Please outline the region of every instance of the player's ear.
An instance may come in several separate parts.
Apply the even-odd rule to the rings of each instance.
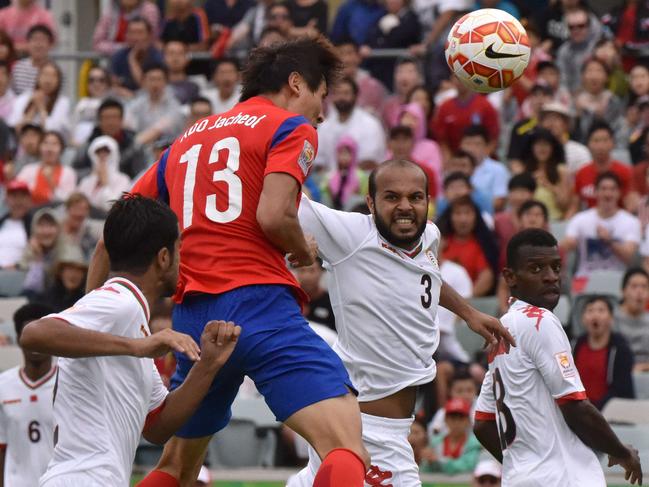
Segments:
[[[366,197],[366,203],[372,215],[375,215],[375,212],[374,201],[369,194]]]
[[[298,72],[294,71],[289,74],[288,81],[288,85],[289,89],[294,95],[299,96],[302,86],[303,78]]]
[[[173,263],[173,256],[167,247],[162,247],[159,251],[157,255],[157,263],[160,269],[166,272],[170,267]]]
[[[503,278],[504,278],[506,283],[509,288],[512,288],[516,286],[516,277],[514,272],[511,268],[507,267],[504,267],[502,272]]]

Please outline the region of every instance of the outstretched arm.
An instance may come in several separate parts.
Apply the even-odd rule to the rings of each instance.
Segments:
[[[143,436],[149,441],[156,444],[163,444],[185,423],[198,407],[209,390],[215,376],[229,358],[237,343],[241,328],[230,322],[212,321],[207,324],[201,337],[201,346],[202,354],[201,361],[195,363],[181,386],[168,394],[162,406],[154,413],[149,415],[143,431]]]
[[[165,354],[169,351],[175,351],[186,354],[191,360],[198,360],[200,355],[199,347],[190,336],[179,333],[166,329],[145,338],[130,338],[87,329],[72,325],[58,318],[43,318],[27,325],[23,330],[20,337],[20,344],[24,349],[61,357],[76,358],[100,356],[111,356],[122,355],[154,358]]]
[[[588,400],[568,401],[559,406],[566,422],[572,431],[589,447],[609,455],[609,467],[618,464],[625,470],[625,478],[633,484],[637,481],[640,486],[642,482],[642,470],[639,458],[636,450],[622,444],[602,415]]]
[[[466,322],[470,329],[484,337],[487,343],[496,344],[501,338],[510,345],[516,346],[515,341],[507,329],[503,327],[499,320],[493,317],[479,311],[472,307],[469,302],[457,293],[453,288],[443,281],[440,293],[439,304],[457,315]]]

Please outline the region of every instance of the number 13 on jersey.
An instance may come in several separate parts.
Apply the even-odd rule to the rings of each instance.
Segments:
[[[213,171],[212,182],[224,181],[228,187],[228,204],[226,210],[218,210],[216,194],[207,194],[204,206],[205,216],[211,221],[218,223],[227,223],[237,219],[240,215],[242,210],[242,181],[236,173],[239,168],[240,145],[238,139],[234,137],[227,137],[214,143],[211,149],[208,161],[209,165],[219,162],[223,152],[227,152],[227,158],[225,168]],[[204,144],[195,144],[180,157],[179,164],[187,164],[183,188],[183,216],[182,221],[183,229],[189,228],[192,224],[194,208],[194,194],[199,156]],[[203,202],[197,202],[201,207]]]

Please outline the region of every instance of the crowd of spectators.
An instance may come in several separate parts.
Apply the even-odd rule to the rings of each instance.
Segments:
[[[634,397],[631,374],[649,371],[649,56],[649,10],[643,1],[619,0],[603,15],[585,0],[343,0],[334,13],[326,0],[167,0],[114,0],[97,21],[91,45],[103,58],[84,73],[79,98],[69,99],[65,78],[54,54],[60,26],[40,0],[4,0],[0,12],[0,200],[0,270],[24,271],[23,295],[62,310],[81,295],[88,262],[108,208],[181,132],[202,117],[227,111],[238,102],[240,73],[249,49],[319,32],[331,38],[344,64],[341,80],[329,88],[325,119],[318,129],[319,147],[313,171],[305,186],[311,197],[339,210],[364,211],[369,171],[388,158],[408,158],[421,166],[429,178],[430,218],[438,224],[443,237],[439,258],[443,277],[466,297],[493,297],[504,312],[510,294],[500,276],[508,240],[520,229],[538,227],[556,232],[564,260],[564,292],[573,297],[589,288],[589,279],[600,270],[624,274],[620,301],[597,295],[583,305],[583,337],[573,331],[576,361],[591,399],[600,408],[612,397]],[[465,12],[482,7],[502,8],[523,20],[532,44],[531,65],[511,89],[487,96],[476,94],[450,75],[443,56],[444,41],[452,23]],[[452,472],[475,467],[474,439],[461,434],[470,422],[470,408],[484,371],[479,358],[466,353],[455,334],[457,316],[440,311],[439,372],[432,404],[420,417],[429,421],[436,410],[448,414],[422,428],[431,440],[416,451],[423,469]],[[305,311],[309,319],[335,330],[335,321],[319,264],[299,271],[298,277],[312,301]],[[464,380],[474,385],[467,398],[453,391]],[[400,49],[401,57],[375,56],[380,49]]]

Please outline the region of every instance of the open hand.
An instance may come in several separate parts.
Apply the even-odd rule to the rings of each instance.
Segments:
[[[508,352],[510,346],[516,346],[515,340],[509,332],[498,319],[474,309],[471,317],[466,320],[467,324],[472,331],[482,336],[486,341],[487,345],[495,345],[502,339]]]
[[[173,351],[185,354],[190,360],[195,361],[200,360],[200,350],[193,338],[188,335],[176,332],[170,329],[164,329],[145,338],[136,340],[136,347],[134,355],[138,357],[155,358],[164,355],[170,351]]]
[[[219,368],[225,364],[231,355],[236,345],[241,332],[241,327],[229,322],[212,320],[206,324],[201,339],[202,360]]]
[[[629,481],[632,484],[642,485],[642,481],[643,477],[641,463],[638,454],[638,450],[630,446],[627,446],[628,454],[626,458],[609,457],[608,467],[611,467],[615,465],[620,465],[625,471],[625,479]]]

